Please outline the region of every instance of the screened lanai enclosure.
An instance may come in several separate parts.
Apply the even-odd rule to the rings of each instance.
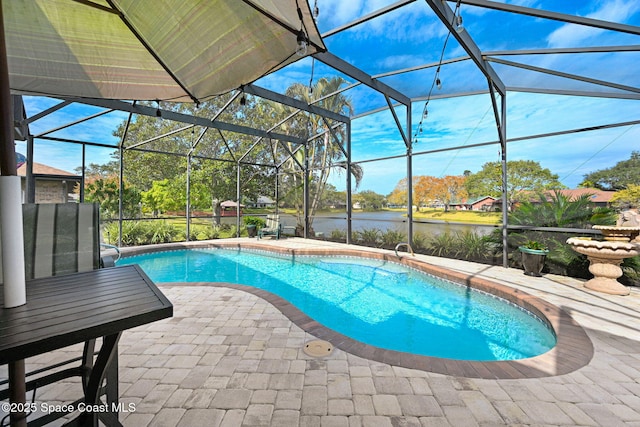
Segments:
[[[128,225],[144,220],[160,230],[169,219],[184,218],[184,240],[213,237],[193,221],[205,216],[212,231],[227,221],[239,236],[244,226],[240,213],[232,219],[220,217],[220,203],[230,200],[248,207],[267,199],[259,216],[276,211],[292,235],[393,248],[403,242],[417,251],[509,265],[514,249],[523,238],[562,242],[570,235],[592,235],[593,217],[554,222],[535,216],[532,223],[511,214],[515,206],[538,197],[538,190],[590,188],[585,176],[637,157],[640,150],[640,6],[632,0],[573,2],[556,1],[422,0],[351,2],[316,0],[283,1],[169,2],[156,14],[145,13],[146,1],[61,1],[3,1],[7,60],[15,127],[16,150],[27,157],[23,201],[36,201],[38,163],[80,175],[77,200],[89,199],[88,191],[102,203],[102,221],[117,224],[117,236],[107,236],[111,243],[121,244]],[[495,219],[479,226],[461,215],[480,199],[490,200],[483,209]],[[432,208],[459,213],[462,219],[424,218],[419,212]],[[366,193],[383,194],[385,214],[367,208]],[[97,26],[106,30],[84,44],[76,37]],[[466,242],[467,256],[449,247],[454,235]],[[562,204],[563,193],[546,193],[551,210]],[[463,183],[490,174],[493,179],[471,189]],[[595,210],[596,188],[581,200]],[[558,258],[572,253],[557,243]],[[13,156],[13,147],[4,147],[2,157]],[[116,202],[104,195],[110,190],[118,196]],[[612,221],[612,215],[602,214],[599,221]],[[3,176],[12,168],[3,161]]]

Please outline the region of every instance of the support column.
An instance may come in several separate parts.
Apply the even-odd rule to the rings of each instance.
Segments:
[[[346,146],[347,162],[346,185],[347,224],[346,243],[351,245],[352,241],[352,187],[351,183],[352,179],[351,172],[351,123],[350,121],[344,124],[347,128],[346,135]]]
[[[186,179],[186,208],[185,212],[186,218],[186,242],[190,241],[190,186],[191,164],[191,158],[192,160],[191,154],[187,155]]]
[[[85,192],[85,182],[86,174],[85,176],[86,168],[86,146],[83,142],[82,147],[82,164],[81,179],[79,191],[79,202],[82,203],[84,202]]]
[[[279,214],[279,172],[280,168],[276,166],[275,183],[275,195],[274,193],[275,199],[275,214]]]
[[[123,207],[124,185],[124,146],[128,132],[129,127],[133,116],[133,112],[130,112],[122,135],[118,146],[119,150],[120,173],[120,181],[119,204],[119,218],[118,247],[122,247],[123,221]],[[135,107],[137,101],[134,100],[133,105]]]
[[[501,96],[501,125],[499,129],[500,133],[501,154],[502,176],[502,207],[503,205],[502,220],[503,224],[502,229],[503,257],[503,267],[508,268],[508,207],[507,180],[507,150],[506,127],[507,111],[506,94]]]
[[[124,159],[123,157],[124,153],[123,144],[120,144],[119,151],[119,157],[120,165],[119,174],[119,212],[118,221],[119,225],[118,240],[118,247],[122,247],[123,221],[123,207],[124,185]]]
[[[25,199],[27,203],[35,203],[35,179],[33,173],[34,146],[34,138],[30,133],[27,137],[27,147],[26,180],[26,195]]]
[[[236,212],[236,237],[240,237],[240,212],[241,206],[240,208],[241,202],[241,165],[239,161],[237,164],[237,176],[236,197],[236,201],[237,205]]]
[[[407,229],[407,241],[410,247],[413,248],[413,214],[412,179],[413,175],[412,168],[412,145],[413,141],[411,140],[412,130],[412,103],[406,104],[407,114],[406,122],[407,129],[405,138],[408,138],[407,149],[407,177],[408,199],[408,214],[407,218],[408,222]]]
[[[0,126],[1,130],[0,151],[0,176],[5,177],[17,177],[17,168],[13,135],[14,129],[7,57],[4,28],[4,19],[2,15],[2,1],[0,0]],[[20,287],[25,291],[23,240],[22,208],[19,202],[14,207],[13,202],[11,206],[3,206],[3,215],[10,214],[11,218],[16,218],[10,222],[2,221],[1,241],[3,260],[7,259],[7,254],[14,254],[14,261],[18,261],[20,265],[15,265],[15,262],[8,262],[3,264],[5,304],[7,303],[8,276],[14,276],[11,280],[16,282],[10,287],[20,291]],[[24,408],[26,401],[25,368],[24,359],[9,363],[8,369],[10,394],[10,402]],[[10,413],[10,422],[12,426],[26,426],[26,416],[24,411]],[[12,234],[20,237],[19,242],[11,239],[5,227],[12,230]],[[19,178],[10,178],[6,181],[16,181],[16,185],[20,185]],[[18,279],[20,268],[22,272],[22,280]],[[4,191],[0,197],[5,198]],[[16,306],[11,303],[8,307]],[[33,159],[28,159],[31,163]]]
[[[412,177],[412,148],[410,145],[407,149],[407,155],[406,153],[407,161],[407,205],[407,237],[409,245],[412,245],[413,229],[413,214]]]
[[[307,142],[305,142],[304,149],[304,159],[303,182],[304,199],[303,202],[304,224],[304,238],[309,238],[309,172],[308,151]]]

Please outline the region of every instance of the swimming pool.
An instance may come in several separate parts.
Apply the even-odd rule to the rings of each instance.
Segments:
[[[155,282],[225,282],[243,284],[266,290],[287,300],[312,318],[329,328],[354,339],[380,348],[415,354],[449,359],[483,361],[514,360],[533,357],[546,352],[556,344],[556,337],[545,322],[515,305],[490,295],[388,261],[355,257],[288,255],[233,249],[191,249],[145,254],[124,258],[117,264],[138,263]]]

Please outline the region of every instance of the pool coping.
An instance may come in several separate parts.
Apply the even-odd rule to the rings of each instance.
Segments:
[[[567,374],[588,365],[594,354],[594,346],[583,328],[564,310],[540,298],[514,288],[483,278],[446,269],[411,257],[349,248],[324,249],[302,248],[287,248],[261,245],[248,242],[208,242],[166,244],[122,249],[124,257],[145,253],[194,248],[250,249],[288,255],[357,256],[394,262],[476,289],[489,293],[509,301],[535,314],[546,322],[556,335],[557,343],[554,348],[539,356],[519,360],[487,362],[459,360],[417,355],[374,347],[345,336],[322,325],[279,296],[251,286],[220,282],[180,282],[181,285],[227,287],[250,293],[270,303],[302,330],[320,339],[326,340],[341,350],[363,358],[401,367],[460,377],[491,379],[516,379],[548,377]],[[170,286],[178,283],[164,283],[160,286]]]

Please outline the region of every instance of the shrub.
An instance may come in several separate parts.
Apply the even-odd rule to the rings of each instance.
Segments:
[[[469,260],[479,260],[491,258],[496,252],[496,246],[490,236],[483,236],[473,231],[466,231],[456,233],[454,241],[457,255]]]
[[[235,225],[233,226],[231,224],[226,224],[227,223],[223,224],[219,224],[218,227],[218,228],[221,233],[227,233],[233,228],[235,231]]]
[[[355,240],[359,243],[369,246],[373,246],[377,247],[381,241],[381,237],[382,233],[380,229],[374,228],[369,229],[363,229],[354,233],[356,237]]]
[[[126,221],[122,223],[122,227],[121,246],[133,246],[137,245],[144,244],[144,231],[140,222],[138,221]],[[112,223],[118,228],[118,222]],[[117,230],[115,235],[118,235]]]
[[[180,233],[180,230],[171,224],[161,221],[124,221],[122,224],[122,229],[121,246],[132,246],[173,242]],[[107,241],[113,244],[117,243],[118,229],[119,227],[118,222],[110,222],[103,227],[107,236]]]
[[[529,240],[523,244],[522,247],[533,250],[538,250],[542,251],[548,249],[546,245],[541,242],[534,240]]]
[[[220,233],[222,234],[220,235],[225,237],[223,238],[236,237],[237,229],[236,225],[230,225],[226,227],[221,227],[221,231],[224,233]]]
[[[248,226],[251,225],[255,225],[257,230],[265,227],[266,226],[266,222],[263,218],[251,216],[244,216],[243,218],[244,224]]]
[[[623,275],[620,279],[623,284],[634,286],[640,286],[640,256],[629,258],[624,259],[621,267],[623,271]]]
[[[429,245],[428,243],[430,236],[423,233],[417,232],[413,234],[413,247],[414,251],[419,252],[423,252],[427,250],[428,250]]]
[[[515,225],[529,225],[541,227],[587,228],[595,224],[615,224],[616,214],[612,209],[604,208],[597,208],[591,199],[591,195],[587,194],[571,199],[558,191],[554,191],[551,195],[538,194],[539,200],[535,202],[525,201],[516,209],[509,214],[509,223]]]
[[[440,234],[431,236],[427,239],[427,248],[429,252],[433,255],[441,257],[447,257],[445,256],[454,257],[457,255],[456,251],[455,236],[447,232],[445,232]]]
[[[330,238],[331,240],[340,241],[346,241],[347,234],[345,230],[333,229],[330,234]]]
[[[176,227],[163,221],[159,225],[156,221],[149,222],[143,223],[142,229],[145,230],[146,237],[148,238],[148,242],[152,244],[167,243],[174,241],[174,237],[178,235],[178,231]]]
[[[217,239],[219,236],[219,232],[215,226],[205,225],[191,225],[190,230],[190,240],[195,241],[202,240],[206,240]]]
[[[382,246],[388,248],[394,248],[399,243],[407,241],[406,234],[398,230],[387,230],[381,234],[381,238]]]

